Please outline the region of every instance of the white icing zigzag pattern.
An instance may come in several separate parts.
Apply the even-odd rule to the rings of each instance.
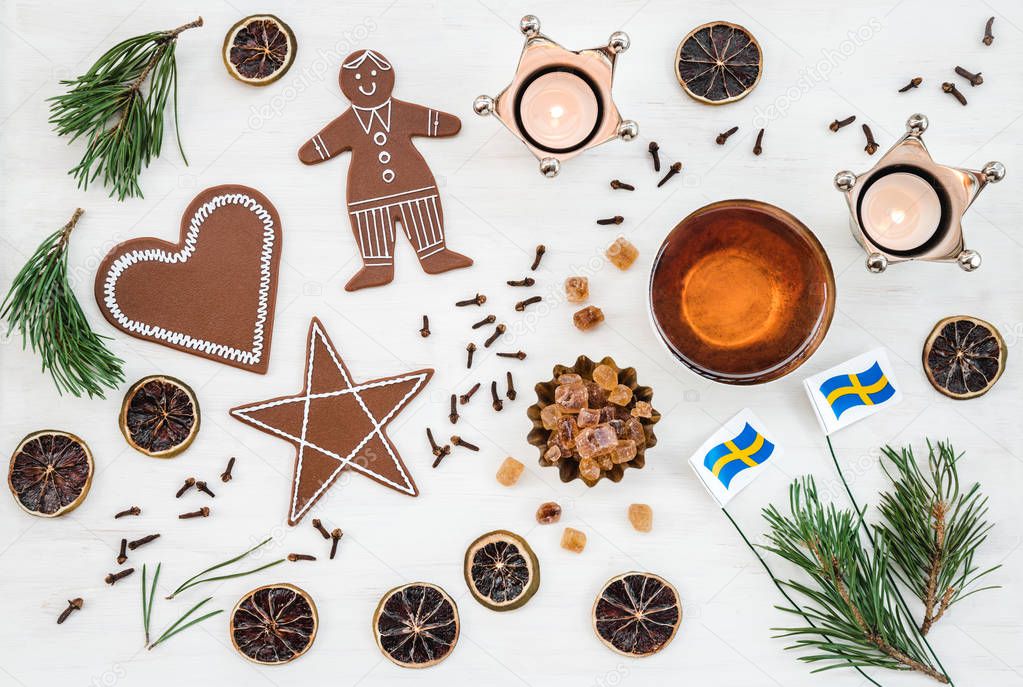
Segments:
[[[264,346],[264,329],[269,309],[275,229],[272,215],[251,196],[240,193],[218,195],[198,208],[192,218],[181,250],[172,253],[159,249],[134,250],[121,256],[111,265],[104,283],[104,303],[117,322],[127,331],[214,356],[248,365],[257,365],[262,358]],[[216,209],[231,204],[241,205],[251,211],[263,224],[263,245],[260,257],[259,299],[251,349],[245,350],[193,337],[187,334],[168,330],[162,327],[132,320],[123,313],[117,301],[116,292],[117,281],[128,268],[139,262],[157,261],[170,264],[187,262],[195,251],[197,239],[204,223]]]

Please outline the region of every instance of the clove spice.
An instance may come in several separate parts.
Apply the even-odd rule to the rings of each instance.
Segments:
[[[506,371],[506,380],[507,386],[506,397],[510,400],[515,400],[517,393],[514,387],[512,375],[511,371]]]
[[[195,481],[195,488],[199,491],[205,493],[211,497],[215,497],[215,494],[210,490],[205,481]]]
[[[494,410],[500,412],[503,408],[503,403],[498,394],[497,389],[497,382],[493,380],[491,384],[492,402],[492,406]]]
[[[879,147],[875,139],[871,129],[868,124],[864,123],[862,125],[862,129],[866,139],[866,144],[864,149],[868,155],[874,155]]]
[[[477,322],[472,325],[472,329],[477,329],[488,324],[490,324],[496,321],[496,316],[492,314],[487,316],[481,320]]]
[[[833,132],[838,132],[842,128],[852,123],[856,120],[856,115],[852,115],[842,120],[835,119],[829,126],[829,129]]]
[[[545,245],[541,244],[536,247],[536,250],[534,260],[531,266],[531,271],[535,271],[540,264],[542,258],[546,251]]]
[[[763,138],[766,130],[762,127],[759,131],[752,151],[754,155],[758,156],[761,155],[763,149],[762,146]]]
[[[467,356],[467,369],[472,367],[472,363],[473,355],[477,348],[475,343],[471,342],[466,346]]]
[[[989,46],[993,43],[994,37],[992,32],[993,24],[995,17],[993,16],[987,20],[985,27],[984,35],[982,41],[984,45]]]
[[[428,315],[423,314],[422,319],[423,325],[419,332],[423,338],[429,337],[431,333],[429,324],[429,320]]]
[[[612,190],[620,190],[633,191],[635,190],[635,186],[621,181],[617,179],[612,179],[610,182],[610,186]]]
[[[537,303],[542,301],[542,297],[538,295],[523,300],[516,303],[514,307],[515,311],[521,312],[525,310],[527,306]]]
[[[918,88],[923,81],[922,77],[914,77],[903,87],[898,90],[899,93],[904,93],[908,91],[913,89]]]
[[[510,280],[506,282],[509,286],[518,287],[530,287],[535,284],[535,280],[531,277],[526,277],[521,280]]]
[[[648,150],[652,158],[654,170],[656,172],[660,172],[661,167],[659,155],[659,146],[655,141],[651,141],[648,146]]]
[[[312,523],[313,527],[321,534],[324,539],[330,539],[330,534],[323,525],[321,520],[318,518],[313,518]]]
[[[457,400],[457,396],[454,392],[450,396],[450,408],[449,419],[452,424],[457,423],[459,417],[456,406]]]
[[[465,448],[472,451],[480,451],[479,447],[463,439],[457,435],[452,435],[450,439],[452,444],[459,447]]]
[[[140,547],[157,539],[161,536],[158,532],[155,534],[151,534],[136,540],[127,543],[128,549],[133,551]]]
[[[188,477],[184,482],[181,488],[176,492],[176,498],[180,498],[187,490],[194,486],[196,481],[194,477]]]
[[[668,180],[677,174],[682,170],[682,163],[678,162],[674,162],[670,167],[668,171],[662,179],[658,182],[657,187],[659,188],[665,184]]]
[[[954,69],[955,73],[968,81],[973,88],[984,83],[984,80],[980,72],[974,74],[965,69],[960,66],[956,66]]]
[[[317,557],[307,554],[293,553],[289,553],[287,558],[290,562],[305,561],[315,561]]]
[[[472,298],[456,302],[455,305],[457,307],[462,307],[475,305],[476,306],[482,306],[486,301],[486,296],[478,293]]]
[[[141,509],[137,506],[132,506],[125,510],[118,512],[113,518],[118,519],[127,516],[136,516],[141,514]]]
[[[472,397],[481,386],[479,382],[476,382],[469,390],[469,391],[459,397],[459,400],[462,405],[466,405]]]
[[[112,585],[130,575],[134,572],[134,568],[129,568],[115,573],[111,573],[106,576],[105,579],[106,584]]]
[[[122,537],[120,544],[120,548],[119,553],[116,559],[118,565],[123,565],[127,560],[127,539]]]
[[[199,509],[195,511],[181,514],[179,514],[178,519],[184,519],[198,518],[200,517],[204,518],[210,516],[210,510],[208,507],[204,506]]]
[[[439,448],[437,456],[432,465],[432,468],[437,468],[444,458],[451,453],[451,449],[450,445],[446,445]]]
[[[57,624],[63,624],[74,611],[79,610],[83,607],[84,603],[83,598],[76,598],[74,599],[68,600],[68,607],[57,617]]]
[[[336,528],[331,531],[330,535],[332,542],[329,559],[332,560],[334,559],[336,554],[339,542],[343,535],[342,529]]]
[[[227,466],[225,470],[221,475],[222,482],[227,482],[231,481],[232,477],[232,471],[237,458],[231,457],[228,462]]]
[[[494,331],[488,339],[484,343],[484,347],[489,348],[506,330],[506,325],[500,323],[496,325],[496,326]]]
[[[964,106],[968,104],[967,100],[964,95],[960,92],[954,84],[950,82],[944,82],[942,85],[942,90],[946,93],[953,95],[960,104]]]
[[[519,360],[523,360],[527,357],[525,352],[521,350],[514,352],[498,352],[496,355],[503,358],[514,358]]]
[[[734,126],[726,131],[718,134],[715,140],[716,144],[720,145],[724,145],[728,138],[737,132],[739,128],[738,126]]]
[[[615,216],[596,220],[596,224],[601,226],[616,225],[621,225],[625,219],[620,215]]]

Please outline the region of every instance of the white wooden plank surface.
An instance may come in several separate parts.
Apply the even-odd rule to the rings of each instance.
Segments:
[[[640,685],[648,684],[864,685],[850,670],[813,677],[769,630],[786,622],[770,582],[685,466],[685,458],[717,425],[745,405],[754,408],[786,443],[786,455],[733,505],[737,518],[755,536],[762,503],[783,500],[789,478],[810,471],[844,504],[798,374],[759,388],[729,388],[702,381],[674,363],[647,328],[645,309],[647,271],[660,240],[679,219],[705,203],[729,197],[753,197],[784,206],[812,227],[828,250],[838,279],[839,305],[829,337],[804,370],[814,373],[880,343],[890,348],[907,398],[900,406],[840,433],[835,443],[860,498],[869,499],[885,484],[877,467],[878,445],[947,436],[969,455],[963,472],[986,486],[996,527],[979,563],[1004,565],[993,578],[1007,588],[974,597],[954,609],[931,636],[958,685],[1023,685],[1023,558],[1018,494],[1023,481],[1019,340],[1023,330],[1021,210],[1023,9],[1011,0],[821,2],[454,2],[104,2],[5,0],[0,21],[1,284],[3,290],[36,243],[80,205],[88,210],[74,237],[70,259],[78,295],[98,330],[111,334],[91,296],[94,267],[113,243],[139,235],[176,238],[180,213],[199,189],[226,182],[251,184],[268,194],[282,214],[286,238],[271,369],[263,378],[115,334],[130,379],[161,371],[188,380],[200,393],[204,427],[192,449],[174,461],[149,460],[128,450],[115,424],[120,394],[101,402],[58,397],[16,340],[0,347],[0,444],[9,452],[24,434],[42,427],[62,427],[88,439],[99,465],[91,495],[79,511],[53,522],[29,518],[7,497],[0,498],[0,564],[5,622],[0,625],[0,683],[7,685],[358,684]],[[258,669],[233,654],[221,616],[149,653],[141,647],[137,576],[111,589],[103,585],[121,535],[164,534],[131,562],[163,562],[166,587],[274,532],[279,553],[322,550],[323,543],[308,524],[289,530],[283,519],[293,456],[290,446],[232,421],[225,411],[234,405],[297,389],[308,320],[321,316],[355,376],[364,378],[432,365],[439,375],[391,431],[423,493],[414,501],[358,477],[337,485],[315,514],[347,531],[338,561],[277,567],[271,574],[210,587],[214,606],[227,609],[250,587],[280,578],[311,591],[321,610],[321,631],[312,653],[287,668]],[[347,106],[336,85],[340,57],[363,45],[383,51],[398,68],[396,96],[459,114],[465,125],[457,139],[419,142],[442,186],[451,243],[476,257],[475,268],[436,277],[421,274],[408,247],[400,244],[395,285],[350,295],[341,289],[358,264],[343,208],[344,160],[311,169],[297,163],[297,146]],[[967,216],[968,241],[986,260],[974,275],[946,265],[900,266],[879,277],[866,273],[831,180],[835,170],[870,166],[855,126],[834,136],[825,124],[854,113],[888,146],[916,110],[930,116],[929,147],[945,163],[977,167],[998,158],[1010,169],[1005,182],[986,191]],[[98,187],[81,193],[65,173],[83,152],[48,133],[46,99],[119,38],[182,24],[201,13],[207,26],[181,36],[181,127],[191,166],[177,158],[172,140],[142,179],[147,198],[117,204]],[[469,106],[478,93],[495,93],[510,79],[521,44],[517,19],[528,11],[540,15],[546,33],[572,48],[597,44],[618,28],[630,32],[633,47],[621,60],[615,92],[621,111],[642,126],[639,141],[606,145],[568,164],[555,182],[541,178],[531,157],[493,120],[476,119]],[[664,417],[645,469],[591,490],[539,468],[525,438],[531,384],[582,352],[635,365]],[[603,649],[589,630],[589,606],[604,579],[629,569],[648,569],[672,579],[685,598],[685,625],[670,648],[647,660],[625,660]],[[459,601],[464,634],[452,658],[428,672],[401,671],[380,657],[369,630],[370,616],[383,590],[414,578],[443,584]],[[737,105],[708,109],[683,96],[674,79],[671,54],[688,29],[712,18],[738,21],[757,34],[766,55],[766,73],[755,93]],[[920,344],[936,319],[955,312],[979,315],[999,325],[1010,346],[1009,369],[992,394],[958,404],[935,394],[919,369]],[[431,471],[422,428],[448,432],[447,394],[503,375],[508,364],[484,354],[469,376],[462,367],[468,325],[480,314],[448,305],[480,289],[517,334],[503,348],[525,348],[530,358],[512,366],[521,396],[494,415],[482,390],[456,430],[484,447],[479,455],[457,453]],[[459,570],[465,545],[478,534],[501,526],[526,534],[542,560],[543,585],[531,604],[506,616],[485,610],[469,598]],[[242,15],[271,10],[292,24],[300,44],[297,62],[285,79],[266,89],[249,89],[226,76],[218,53],[226,29]],[[548,245],[537,292],[557,295],[563,277],[590,265],[593,299],[609,318],[602,330],[578,335],[564,303],[515,317],[510,305],[523,295],[501,282],[522,276],[539,241]],[[174,517],[202,499],[169,497],[187,474],[215,480],[228,456],[238,456],[235,482],[219,485],[210,520],[181,522]],[[624,274],[595,260],[615,233],[593,227],[596,216],[625,214],[622,231],[643,253],[635,268]],[[579,557],[558,549],[561,527],[536,527],[532,512],[548,498],[565,505],[562,523],[588,532],[589,546]],[[656,191],[644,148],[651,139],[688,166],[684,178]],[[956,63],[985,73],[964,109],[938,89]],[[624,513],[631,501],[653,505],[656,530],[647,536],[632,532]],[[516,488],[504,489],[492,477],[506,454],[522,458],[529,468]],[[157,605],[152,625],[164,628],[201,591]],[[52,623],[69,596],[85,596],[87,608],[59,628]],[[759,121],[773,104],[762,157],[749,153]],[[132,503],[144,507],[145,518],[113,522],[110,515]],[[605,190],[612,176],[639,184],[634,195]],[[984,19],[997,14],[993,47],[979,44]],[[916,74],[926,79],[920,90],[900,96],[894,90]],[[884,674],[885,685],[925,684],[923,677]],[[422,312],[430,312],[434,335],[424,341],[416,332]],[[741,130],[723,149],[712,138],[735,123]]]

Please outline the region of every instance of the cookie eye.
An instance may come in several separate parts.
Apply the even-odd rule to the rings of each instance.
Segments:
[[[357,80],[361,80],[361,73],[357,73],[355,76],[356,81]]]
[[[374,77],[377,76],[377,71],[375,70],[371,70],[370,75]]]

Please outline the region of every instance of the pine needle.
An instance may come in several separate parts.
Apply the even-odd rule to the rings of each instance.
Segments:
[[[79,164],[69,171],[82,189],[102,174],[102,184],[122,201],[127,197],[143,197],[137,180],[143,168],[160,155],[164,130],[164,114],[169,99],[173,101],[177,145],[187,165],[178,130],[176,44],[180,32],[203,25],[202,17],[170,31],[153,32],[124,40],[103,54],[86,73],[74,79],[60,81],[69,91],[50,99],[50,122],[59,136],[70,136],[70,143],[83,136],[86,141],[85,152]],[[148,90],[142,92],[148,81]]]
[[[209,597],[197,603],[174,623],[164,631],[156,641],[148,645],[147,649],[151,650],[166,640],[190,627],[218,614],[223,612],[223,609],[211,612],[182,625],[193,613],[212,599],[212,597]]]
[[[205,582],[236,578],[252,574],[276,565],[285,561],[283,558],[250,570],[232,574],[201,579],[204,575],[234,563],[238,561],[272,541],[271,536],[251,548],[232,558],[204,569],[184,582],[166,598],[171,599],[180,593],[192,587]]]
[[[79,207],[66,225],[46,238],[16,276],[0,308],[0,318],[8,322],[8,335],[16,329],[21,335],[23,348],[28,346],[41,357],[41,370],[51,375],[60,394],[67,392],[75,396],[104,397],[104,389],[114,389],[124,380],[123,361],[114,355],[105,344],[109,337],[98,335],[92,329],[68,281],[68,259],[67,252],[70,235],[84,211]]]
[[[910,446],[897,451],[887,445],[881,450],[887,461],[881,465],[892,482],[892,490],[881,494],[879,508],[884,520],[876,529],[880,537],[886,540],[899,580],[924,603],[924,618],[919,628],[924,636],[954,603],[974,593],[997,587],[991,586],[968,589],[979,579],[1000,567],[996,566],[982,570],[974,565],[974,558],[992,526],[986,519],[988,499],[980,493],[980,484],[974,483],[965,492],[961,491],[958,470],[959,458],[949,443],[928,441],[927,471],[922,471]]]
[[[888,561],[891,555],[884,541],[879,541],[872,553],[860,542],[859,513],[821,504],[814,480],[809,476],[790,485],[789,514],[783,515],[773,505],[763,510],[763,514],[770,527],[765,548],[801,569],[808,579],[785,581],[784,585],[806,599],[801,612],[785,607],[780,609],[814,622],[805,625],[777,629],[779,636],[793,639],[791,648],[806,651],[799,659],[812,664],[820,664],[814,672],[854,666],[867,666],[920,672],[942,683],[948,683],[948,678],[929,663],[926,650],[912,621],[898,603],[897,591],[888,574]]]

